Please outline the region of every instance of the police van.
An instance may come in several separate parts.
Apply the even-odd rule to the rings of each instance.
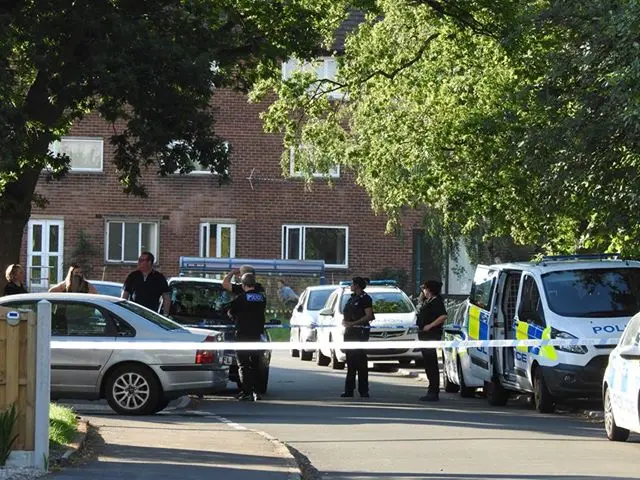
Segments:
[[[608,357],[631,317],[640,310],[640,262],[624,260],[608,255],[572,255],[544,257],[538,262],[499,264],[489,266],[479,265],[476,269],[466,312],[464,337],[473,340],[506,339],[613,339],[610,345],[582,345],[493,348],[483,347],[465,349],[469,359],[466,374],[470,384],[480,381],[484,383],[486,396],[492,405],[505,405],[511,392],[532,393],[533,403],[539,412],[552,412],[559,398],[597,398],[601,393],[603,374],[608,362]]]

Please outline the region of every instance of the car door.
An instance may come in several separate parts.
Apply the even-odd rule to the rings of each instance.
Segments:
[[[492,326],[492,313],[495,302],[495,294],[498,277],[498,270],[480,264],[476,269],[469,299],[469,305],[466,316],[467,334],[469,340],[489,340]],[[486,381],[491,381],[492,375],[492,368],[491,349],[485,346],[468,348],[467,352],[469,356],[471,372],[473,376]]]
[[[51,353],[51,385],[52,391],[58,394],[89,395],[93,396],[98,393],[98,380],[102,374],[113,352],[113,350],[74,348],[72,349],[53,349]],[[52,302],[52,340],[63,342],[71,342],[75,341],[92,342],[103,340],[115,341],[117,336],[117,327],[106,310],[89,302],[59,301]]]
[[[297,305],[293,310],[290,322],[290,327],[294,330],[292,338],[299,338],[299,329],[304,326],[308,326],[305,321],[305,310],[306,302],[308,295],[308,291],[306,288],[300,297]]]
[[[330,336],[333,323],[333,315],[334,309],[338,296],[338,292],[336,291],[331,294],[323,308],[319,312],[317,326],[318,331],[317,336],[318,341],[322,346],[320,349],[323,354],[328,357],[332,354],[327,346]]]
[[[637,355],[640,344],[640,316],[635,316],[630,322],[618,346],[610,356],[610,363],[615,369],[615,379],[610,386],[610,393],[614,410],[614,416],[620,426],[638,432],[640,431],[640,404],[640,359]]]

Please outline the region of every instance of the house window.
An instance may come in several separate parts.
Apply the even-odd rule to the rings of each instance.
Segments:
[[[314,177],[336,178],[340,177],[340,165],[335,165],[330,168],[328,172],[315,171],[310,174]],[[292,147],[290,149],[290,177],[302,177],[303,173],[295,168],[295,160],[296,148]],[[297,147],[300,148],[307,148],[305,147]]]
[[[284,225],[282,240],[282,258],[287,259],[312,260],[324,260],[326,267],[343,268],[348,268],[348,226],[321,226],[299,225]]]
[[[157,263],[158,241],[158,222],[112,221],[107,221],[106,236],[106,259],[110,262],[120,262],[133,263],[137,262],[139,254],[144,251],[150,251],[156,258]]]
[[[216,257],[231,258],[235,257],[236,229],[236,224],[220,223],[200,223],[200,256],[205,257]]]
[[[80,172],[103,172],[103,138],[81,137],[62,137],[60,141],[55,141],[50,145],[50,149],[53,154],[66,154],[70,159],[70,167],[71,171]]]
[[[193,169],[188,173],[196,175],[201,174],[217,175],[217,172],[212,172],[210,168],[202,165],[197,159],[189,155],[190,147],[184,140],[175,140],[168,144],[168,150],[179,149],[186,149],[187,158]],[[219,145],[219,150],[228,154],[230,149],[229,143],[225,141]],[[175,175],[181,173],[179,168],[174,171]]]
[[[316,61],[310,62],[302,62],[296,58],[291,58],[282,64],[282,76],[283,80],[289,79],[295,71],[310,72],[315,72],[318,79],[324,79],[336,81],[337,77],[337,60],[333,57],[319,57]],[[344,93],[338,90],[326,93],[329,98],[339,100],[344,98]],[[330,90],[336,87],[327,84],[326,88]],[[310,85],[310,90],[314,89],[314,85]]]

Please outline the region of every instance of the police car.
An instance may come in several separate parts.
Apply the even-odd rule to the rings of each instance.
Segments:
[[[407,295],[397,286],[393,280],[374,280],[369,283],[365,291],[372,299],[375,318],[371,323],[371,328],[369,341],[400,341],[417,340],[418,334],[416,323],[416,309]],[[345,351],[331,347],[331,343],[344,341],[344,329],[342,325],[344,308],[351,294],[350,282],[341,282],[329,297],[323,309],[318,312],[317,339],[322,346],[317,353],[317,364],[323,366],[330,365],[334,369],[344,369],[346,358]],[[420,349],[402,348],[389,348],[387,349],[373,349],[368,352],[368,359],[374,361],[397,361],[402,365],[406,365],[412,361],[422,359]]]
[[[606,435],[612,441],[627,441],[631,431],[640,433],[640,314],[636,314],[629,322],[616,348],[611,352],[603,381],[604,418]]]

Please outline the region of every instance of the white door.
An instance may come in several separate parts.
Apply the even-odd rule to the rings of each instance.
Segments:
[[[42,291],[63,280],[63,256],[64,234],[64,222],[60,220],[49,220],[39,219],[29,221],[28,226],[27,253],[27,280],[30,291]]]
[[[495,295],[498,279],[498,272],[485,266],[479,265],[476,269],[469,299],[469,305],[466,316],[468,340],[489,340],[492,332],[492,313],[495,307]],[[473,376],[486,381],[490,381],[492,377],[492,349],[486,346],[467,349],[470,362],[470,369]]]

